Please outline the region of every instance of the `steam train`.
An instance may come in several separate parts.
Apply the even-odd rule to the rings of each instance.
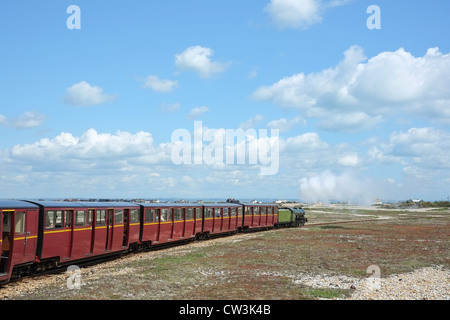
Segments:
[[[132,251],[148,250],[160,246],[183,243],[190,241],[254,230],[264,230],[280,227],[290,227],[302,225],[307,221],[303,212],[290,209],[291,214],[279,216],[278,206],[274,204],[244,204],[237,201],[210,204],[176,203],[90,202],[28,201],[22,200],[0,200],[0,233],[2,237],[0,241],[1,260],[0,265],[0,284],[8,282],[12,279],[58,267],[121,254]]]

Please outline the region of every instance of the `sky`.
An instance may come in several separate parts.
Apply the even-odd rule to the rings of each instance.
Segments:
[[[0,198],[167,198],[196,199],[233,197],[237,199],[293,199],[305,202],[354,201],[368,203],[377,198],[386,201],[414,199],[447,200],[450,194],[450,9],[450,2],[439,0],[213,0],[167,0],[163,1],[111,0],[80,1],[72,0],[0,0]]]

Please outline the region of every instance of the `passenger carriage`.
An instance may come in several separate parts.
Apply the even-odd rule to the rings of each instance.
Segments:
[[[66,264],[75,260],[86,259],[97,256],[120,252],[128,249],[129,243],[138,242],[139,228],[139,206],[126,202],[61,202],[39,201],[34,203],[39,206],[40,226],[41,224],[37,256],[38,262],[46,262],[50,265]]]
[[[202,231],[202,235],[210,236],[219,234],[232,233],[236,233],[242,225],[242,220],[243,216],[242,205],[238,204],[230,203],[216,203],[214,204],[204,204],[204,223]]]
[[[35,260],[35,254],[37,245],[38,231],[38,217],[39,209],[37,205],[21,201],[9,200],[0,200],[0,233],[2,236],[0,240],[1,261],[0,266],[0,282],[8,281],[14,271],[20,273],[27,270],[32,267]]]
[[[150,203],[146,204],[140,204],[143,214],[143,226],[141,243],[148,247],[155,245],[159,245],[166,244],[171,242],[191,240],[195,239],[196,235],[202,231],[202,216],[203,212],[202,205],[187,203]]]
[[[265,229],[273,227],[277,223],[278,219],[278,206],[274,204],[252,204],[244,204],[244,215],[243,228],[244,230],[251,229]]]

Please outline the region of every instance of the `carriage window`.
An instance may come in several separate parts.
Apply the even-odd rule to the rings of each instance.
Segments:
[[[136,223],[140,221],[139,210],[137,209],[132,209],[130,212],[130,222],[132,223]]]
[[[161,220],[162,222],[169,221],[169,210],[167,209],[161,209]]]
[[[236,210],[235,212],[236,208],[230,208],[230,216],[236,216]]]
[[[123,210],[116,210],[114,216],[115,214],[115,223],[123,223]]]
[[[254,215],[259,215],[260,213],[260,208],[258,207],[254,207],[253,209]]]
[[[91,226],[92,224],[93,210],[88,210],[88,225]]]
[[[186,211],[186,220],[192,220],[194,219],[193,212],[193,208],[187,208]]]
[[[3,219],[3,232],[10,232],[10,217],[12,213],[6,212],[4,212]]]
[[[106,225],[106,210],[97,210],[97,215],[96,219],[97,225]]]
[[[25,232],[25,212],[17,212],[16,215],[16,222],[15,231],[17,234],[21,234]]]
[[[211,218],[213,215],[213,209],[211,208],[206,208],[205,214],[205,218]]]
[[[78,226],[82,226],[86,225],[86,212],[84,211],[76,211],[75,214],[75,225]]]
[[[65,226],[66,227],[71,227],[72,221],[72,217],[73,211],[66,211]]]
[[[264,207],[260,208],[261,212],[261,215],[265,215],[266,213],[266,209],[267,208]]]
[[[175,209],[174,220],[183,220],[182,210],[181,208],[177,208]]]
[[[243,214],[243,208],[242,207],[238,207],[238,216],[240,216],[240,218]]]
[[[146,209],[145,220],[145,222],[158,222],[158,217],[157,210],[155,209]]]
[[[228,216],[228,208],[223,208],[223,216],[226,217]]]
[[[61,210],[50,210],[46,212],[45,219],[45,225],[46,229],[61,228],[62,228],[62,221],[63,211]]]
[[[221,209],[220,208],[216,208],[215,211],[215,217],[220,217],[221,215]]]

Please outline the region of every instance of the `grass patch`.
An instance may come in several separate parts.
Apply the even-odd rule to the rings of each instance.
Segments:
[[[350,295],[350,294],[349,290],[342,289],[320,288],[303,288],[300,290],[302,295],[307,299],[343,299]]]
[[[346,229],[345,227],[332,225],[329,225],[325,226],[321,226],[320,228],[321,230],[334,229]]]
[[[150,270],[153,272],[157,272],[166,271],[174,266],[183,266],[183,268],[186,268],[193,264],[197,263],[199,259],[206,257],[206,253],[200,252],[192,252],[182,255],[177,255],[158,258],[152,260],[150,264],[154,267]]]

